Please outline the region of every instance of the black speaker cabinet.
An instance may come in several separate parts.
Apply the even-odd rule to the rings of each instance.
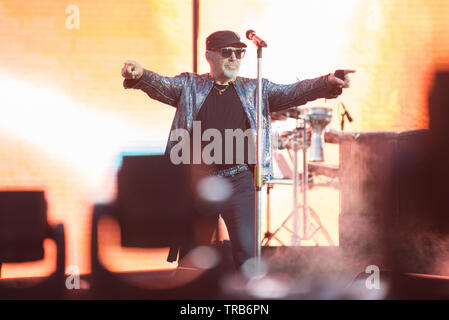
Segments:
[[[448,215],[445,181],[443,158],[439,145],[430,130],[412,130],[399,133],[381,132],[364,133],[345,137],[341,142],[340,155],[342,173],[341,182],[340,246],[348,250],[360,259],[368,258],[371,264],[391,264],[405,272],[428,273],[438,273],[438,266],[434,263],[443,254],[449,254],[449,250],[442,252],[448,233]]]
[[[385,236],[388,231],[388,220],[395,215],[395,193],[393,181],[394,163],[394,157],[396,148],[397,134],[393,132],[365,132],[344,135],[340,143],[340,159],[341,173],[340,178],[341,186],[339,226],[340,246],[352,252],[358,257],[381,255],[385,242]]]

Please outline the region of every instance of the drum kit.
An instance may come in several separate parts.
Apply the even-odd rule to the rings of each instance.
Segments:
[[[273,159],[276,167],[280,170],[283,177],[270,180],[266,182],[267,188],[267,231],[261,245],[267,246],[272,239],[275,239],[282,244],[277,235],[279,231],[283,228],[292,233],[291,240],[291,245],[296,246],[301,244],[301,242],[313,239],[320,230],[330,245],[335,245],[326,229],[323,226],[316,212],[308,205],[307,198],[307,193],[311,179],[310,170],[316,164],[324,161],[324,146],[325,142],[324,137],[325,129],[332,119],[332,108],[316,106],[314,107],[296,107],[280,112],[271,113],[272,121],[280,121],[290,119],[296,119],[296,126],[293,130],[280,132],[274,132],[272,137],[273,147]],[[270,200],[269,193],[274,184],[293,185],[293,210],[277,229],[273,232],[270,232]],[[293,171],[287,164],[285,160],[280,154],[280,150],[287,150],[293,165]],[[302,151],[302,173],[298,173],[299,167],[299,152]],[[293,231],[286,226],[288,221],[293,218]],[[315,227],[310,231],[311,222],[309,218],[313,219]],[[302,196],[302,202],[299,204],[299,190],[301,190]],[[302,221],[300,222],[299,214],[301,211]],[[302,224],[302,231],[300,236],[300,224]],[[307,158],[307,152],[310,148],[309,156]],[[327,171],[336,171],[332,169]]]

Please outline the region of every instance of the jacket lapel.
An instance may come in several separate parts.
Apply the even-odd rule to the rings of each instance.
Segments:
[[[249,121],[252,129],[256,129],[256,122],[255,101],[254,90],[248,86],[244,84],[244,80],[240,77],[237,77],[234,83],[235,85],[236,91],[238,95]]]
[[[199,77],[200,81],[196,84],[197,88],[195,90],[196,95],[195,104],[193,112],[193,120],[195,120],[197,115],[205,101],[207,97],[212,89],[214,81],[210,74],[204,74]]]

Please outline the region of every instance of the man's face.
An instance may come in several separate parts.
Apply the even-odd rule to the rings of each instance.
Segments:
[[[206,53],[206,57],[209,63],[211,68],[211,72],[214,78],[219,79],[235,79],[237,76],[240,68],[241,58],[243,58],[245,49],[244,48],[228,47],[223,48],[208,50]]]

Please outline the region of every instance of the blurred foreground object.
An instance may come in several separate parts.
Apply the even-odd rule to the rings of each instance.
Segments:
[[[0,281],[0,299],[54,299],[61,298],[64,289],[65,255],[65,247],[64,228],[61,223],[54,227],[49,225],[47,221],[47,204],[43,191],[0,191],[0,263],[20,263],[40,260],[44,258],[44,250],[43,243],[44,239],[49,238],[56,242],[57,252],[56,270],[48,277],[36,284],[30,286],[29,283],[23,286],[19,279],[8,279]]]
[[[201,236],[201,230],[197,230],[198,222],[202,218],[196,209],[197,201],[195,187],[199,180],[189,166],[173,165],[166,156],[132,156],[123,158],[123,164],[118,173],[118,194],[115,202],[108,204],[98,204],[94,206],[92,221],[92,276],[94,295],[98,298],[140,299],[214,299],[218,293],[218,271],[220,264],[220,258],[213,248],[199,246],[196,238]],[[121,245],[125,247],[156,248],[175,246],[192,245],[193,249],[184,257],[190,268],[179,268],[168,276],[154,276],[141,279],[140,285],[132,284],[106,269],[99,259],[97,229],[100,218],[109,215],[118,221],[121,233]]]

